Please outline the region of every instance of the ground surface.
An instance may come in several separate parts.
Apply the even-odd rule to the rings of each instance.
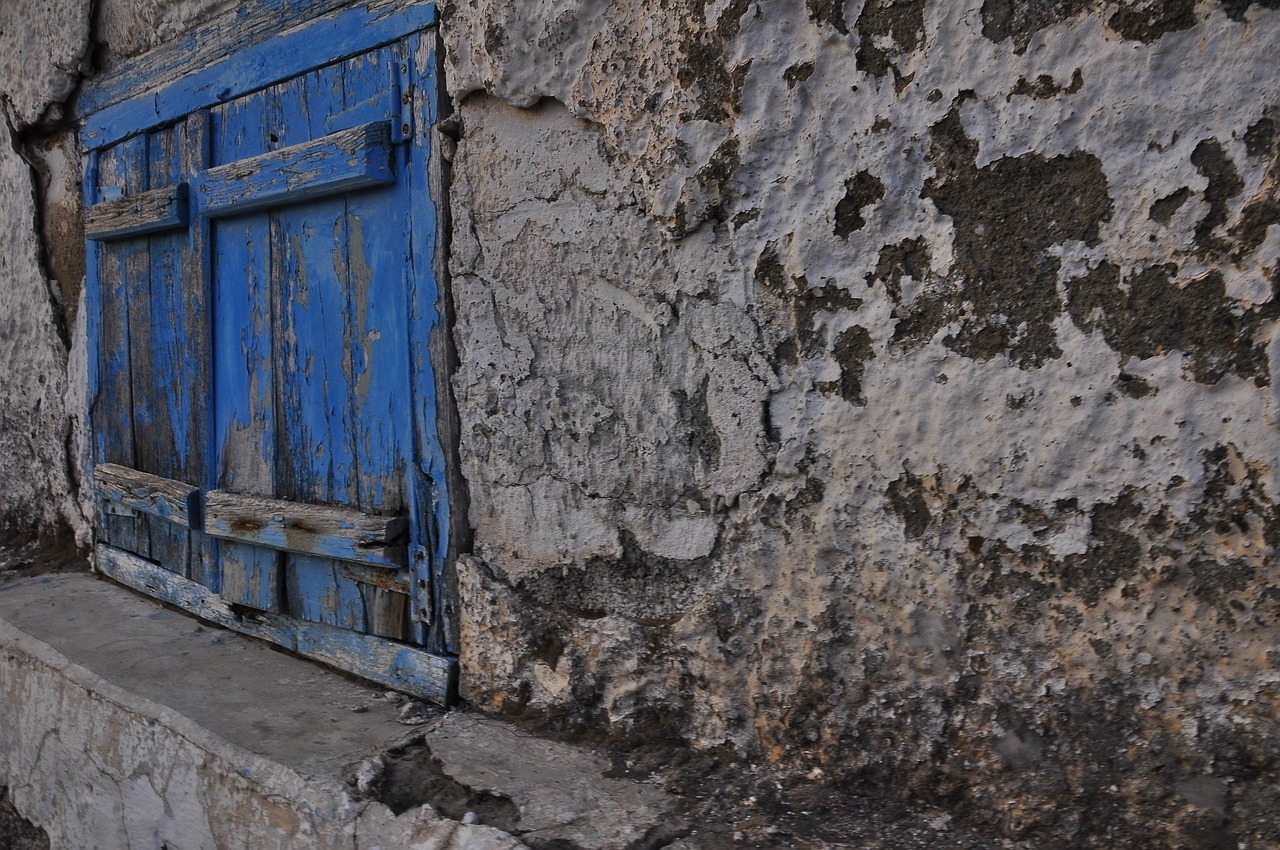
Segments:
[[[338,777],[356,797],[385,803],[395,816],[428,802],[444,817],[463,822],[470,812],[479,823],[497,827],[539,850],[604,847],[637,850],[656,848],[950,848],[972,850],[997,846],[953,823],[948,816],[887,801],[840,793],[817,782],[782,784],[724,752],[696,752],[667,741],[637,741],[624,751],[606,752],[555,741],[461,711],[424,710],[417,726],[401,723],[405,699],[294,657],[252,639],[218,629],[85,572],[86,565],[73,554],[30,548],[0,547],[0,619],[131,694],[164,705],[219,737],[307,777]],[[0,849],[41,847],[45,834],[13,808],[7,791],[0,809]]]

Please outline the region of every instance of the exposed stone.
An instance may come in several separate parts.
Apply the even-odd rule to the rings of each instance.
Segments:
[[[885,187],[879,179],[865,171],[861,171],[845,181],[846,194],[836,206],[834,234],[841,238],[846,238],[852,233],[862,228],[867,223],[861,214],[863,209],[884,197]]]
[[[1226,298],[1222,276],[1215,271],[1198,280],[1178,282],[1176,266],[1170,265],[1147,268],[1127,278],[1121,287],[1118,268],[1105,262],[1096,269],[1071,282],[1069,304],[1072,317],[1083,330],[1101,329],[1109,345],[1121,354],[1144,358],[1161,356],[1174,350],[1184,352],[1195,379],[1211,385],[1229,373],[1254,380],[1260,387],[1270,381],[1268,361],[1262,342],[1263,329],[1270,321],[1270,310],[1244,310]]]
[[[895,342],[922,344],[945,325],[958,323],[943,343],[960,354],[985,360],[1002,353],[1019,366],[1030,369],[1060,355],[1051,326],[1063,308],[1056,291],[1059,262],[1047,250],[1069,241],[1098,244],[1101,225],[1111,216],[1112,204],[1100,159],[1084,151],[1047,159],[1037,154],[1002,159],[983,168],[974,168],[978,145],[966,136],[955,108],[933,129],[931,155],[937,165],[937,177],[925,184],[923,196],[932,199],[942,213],[951,216],[956,229],[955,252],[961,271],[959,279],[947,282],[942,292],[931,292],[903,316],[904,321],[895,332]]]
[[[856,57],[858,69],[876,76],[883,76],[891,70],[898,74],[894,61],[899,55],[919,49],[924,39],[924,14],[925,0],[868,0],[859,15],[855,28],[860,41]]]

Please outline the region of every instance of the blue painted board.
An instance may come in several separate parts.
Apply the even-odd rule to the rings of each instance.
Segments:
[[[347,198],[347,290],[349,325],[347,356],[351,359],[356,419],[356,498],[364,510],[402,515],[407,511],[406,472],[412,471],[412,401],[409,389],[407,270],[408,266],[410,185],[402,179],[382,192],[352,193]],[[397,93],[404,75],[409,45],[401,41],[343,62],[345,105],[349,110],[370,99],[370,92]],[[407,638],[409,600],[400,594],[362,586],[371,614],[369,632]],[[406,146],[394,146],[396,173],[405,171]]]
[[[273,496],[276,447],[276,390],[271,366],[274,349],[272,287],[268,272],[272,255],[269,220],[265,211],[218,221],[210,234],[216,248],[211,263],[211,286],[214,303],[212,337],[213,380],[211,394],[214,419],[215,487]],[[215,545],[221,592],[228,601],[262,610],[279,611],[282,605],[280,583],[281,555],[274,549],[221,540]],[[211,110],[213,137],[211,144],[214,163],[233,161],[263,153],[267,148],[266,116],[258,99],[251,98]]]
[[[191,471],[187,462],[189,419],[193,406],[191,382],[177,371],[187,334],[182,275],[187,240],[183,231],[150,232],[146,238],[149,274],[145,289],[139,287],[140,299],[130,307],[131,335],[134,363],[133,377],[135,406],[148,417],[136,416],[134,440],[136,469],[172,480],[189,481]],[[183,183],[182,152],[185,142],[183,125],[177,125],[147,134],[147,184],[149,192]],[[143,518],[150,540],[151,559],[185,575],[189,572],[189,530],[152,514]]]
[[[179,118],[199,108],[210,107],[305,72],[336,59],[360,53],[396,40],[406,33],[435,23],[435,5],[406,0],[392,3],[365,3],[321,17],[264,41],[245,45],[225,57],[156,90],[107,106],[123,88],[135,92],[155,79],[122,78],[84,94],[82,109],[86,116],[80,138],[87,149],[97,149],[144,130]],[[199,54],[201,33],[188,38],[189,49]],[[157,70],[149,67],[142,74],[148,77]],[[278,17],[268,23],[278,27]]]
[[[336,192],[327,192],[312,202],[273,211],[273,244],[278,248],[271,275],[281,296],[277,318],[280,334],[275,367],[281,389],[284,445],[277,468],[280,496],[297,501],[355,506],[351,364],[342,347],[347,335],[345,203],[341,184]],[[365,630],[369,623],[363,597],[355,583],[341,580],[334,560],[295,552],[286,556],[286,610],[303,619],[351,629]],[[270,107],[279,118],[273,123],[281,143],[302,150],[318,147],[312,140],[324,140],[325,118],[342,109],[343,87],[340,67],[328,66],[273,87]],[[389,132],[383,123],[379,160],[386,181],[392,179],[389,167]],[[336,182],[317,179],[322,186]]]

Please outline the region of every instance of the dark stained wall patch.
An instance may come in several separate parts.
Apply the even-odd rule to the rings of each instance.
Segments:
[[[810,19],[816,21],[820,24],[831,26],[843,35],[847,35],[849,32],[843,9],[845,0],[805,0],[809,13]]]
[[[1091,0],[1000,0],[986,0],[982,6],[983,36],[998,44],[1012,37],[1016,54],[1025,52],[1032,37],[1041,30],[1075,16],[1091,6]]]
[[[1119,269],[1107,261],[1086,275],[1072,281],[1069,286],[1069,310],[1075,324],[1087,333],[1101,328],[1107,343],[1121,355],[1152,359],[1178,350],[1185,353],[1196,381],[1212,385],[1228,374],[1253,379],[1259,386],[1269,383],[1267,360],[1258,326],[1269,319],[1267,309],[1244,310],[1227,298],[1222,277],[1217,271],[1179,286],[1176,265],[1151,266],[1128,277],[1121,287]]]
[[[1222,241],[1214,235],[1214,231],[1228,220],[1228,202],[1243,190],[1244,185],[1234,164],[1216,139],[1209,139],[1200,142],[1191,154],[1191,162],[1200,174],[1209,181],[1203,196],[1210,209],[1196,227],[1195,241],[1202,250],[1210,251],[1223,246]]]
[[[834,234],[841,238],[845,238],[851,233],[862,228],[867,223],[862,214],[862,209],[883,198],[885,193],[885,187],[878,178],[864,170],[845,181],[846,193],[836,206]]]
[[[1052,323],[1063,310],[1056,286],[1060,262],[1046,249],[1070,240],[1097,245],[1100,225],[1110,217],[1113,205],[1099,158],[1084,151],[1048,158],[1036,153],[1004,158],[981,168],[976,167],[977,144],[965,135],[957,107],[932,128],[931,156],[937,175],[926,183],[921,196],[931,198],[941,213],[951,218],[955,231],[955,276],[943,286],[931,286],[909,310],[897,310],[899,321],[894,340],[905,345],[923,345],[946,324],[959,324],[943,341],[947,347],[967,357],[986,361],[1002,353],[1019,368],[1034,368],[1060,355]]]
[[[918,49],[924,40],[924,0],[868,0],[857,20],[856,29],[859,39],[856,61],[858,69],[876,76],[883,76],[891,70],[898,71],[891,61],[898,56]]]
[[[831,353],[841,368],[841,375],[838,381],[817,383],[817,389],[825,394],[837,394],[851,404],[864,407],[867,403],[862,390],[862,382],[867,362],[874,357],[870,334],[864,327],[854,326],[843,331],[837,338]]]
[[[1152,44],[1167,33],[1192,28],[1196,23],[1195,0],[1154,0],[1154,2],[1129,2],[1108,19],[1108,25],[1126,39]]]

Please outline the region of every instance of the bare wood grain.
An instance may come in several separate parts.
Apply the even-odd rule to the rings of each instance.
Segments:
[[[398,568],[407,565],[407,546],[404,538],[408,527],[407,518],[378,516],[347,508],[315,505],[216,490],[207,494],[205,509],[205,527],[212,536],[298,553]]]
[[[186,528],[200,528],[199,490],[191,485],[110,463],[101,463],[96,466],[94,472],[95,485],[100,498],[108,501],[121,503],[129,508],[163,518]]]
[[[85,233],[87,240],[104,241],[124,238],[184,227],[188,220],[188,187],[185,182],[114,200],[105,201],[89,207],[85,215]]]

